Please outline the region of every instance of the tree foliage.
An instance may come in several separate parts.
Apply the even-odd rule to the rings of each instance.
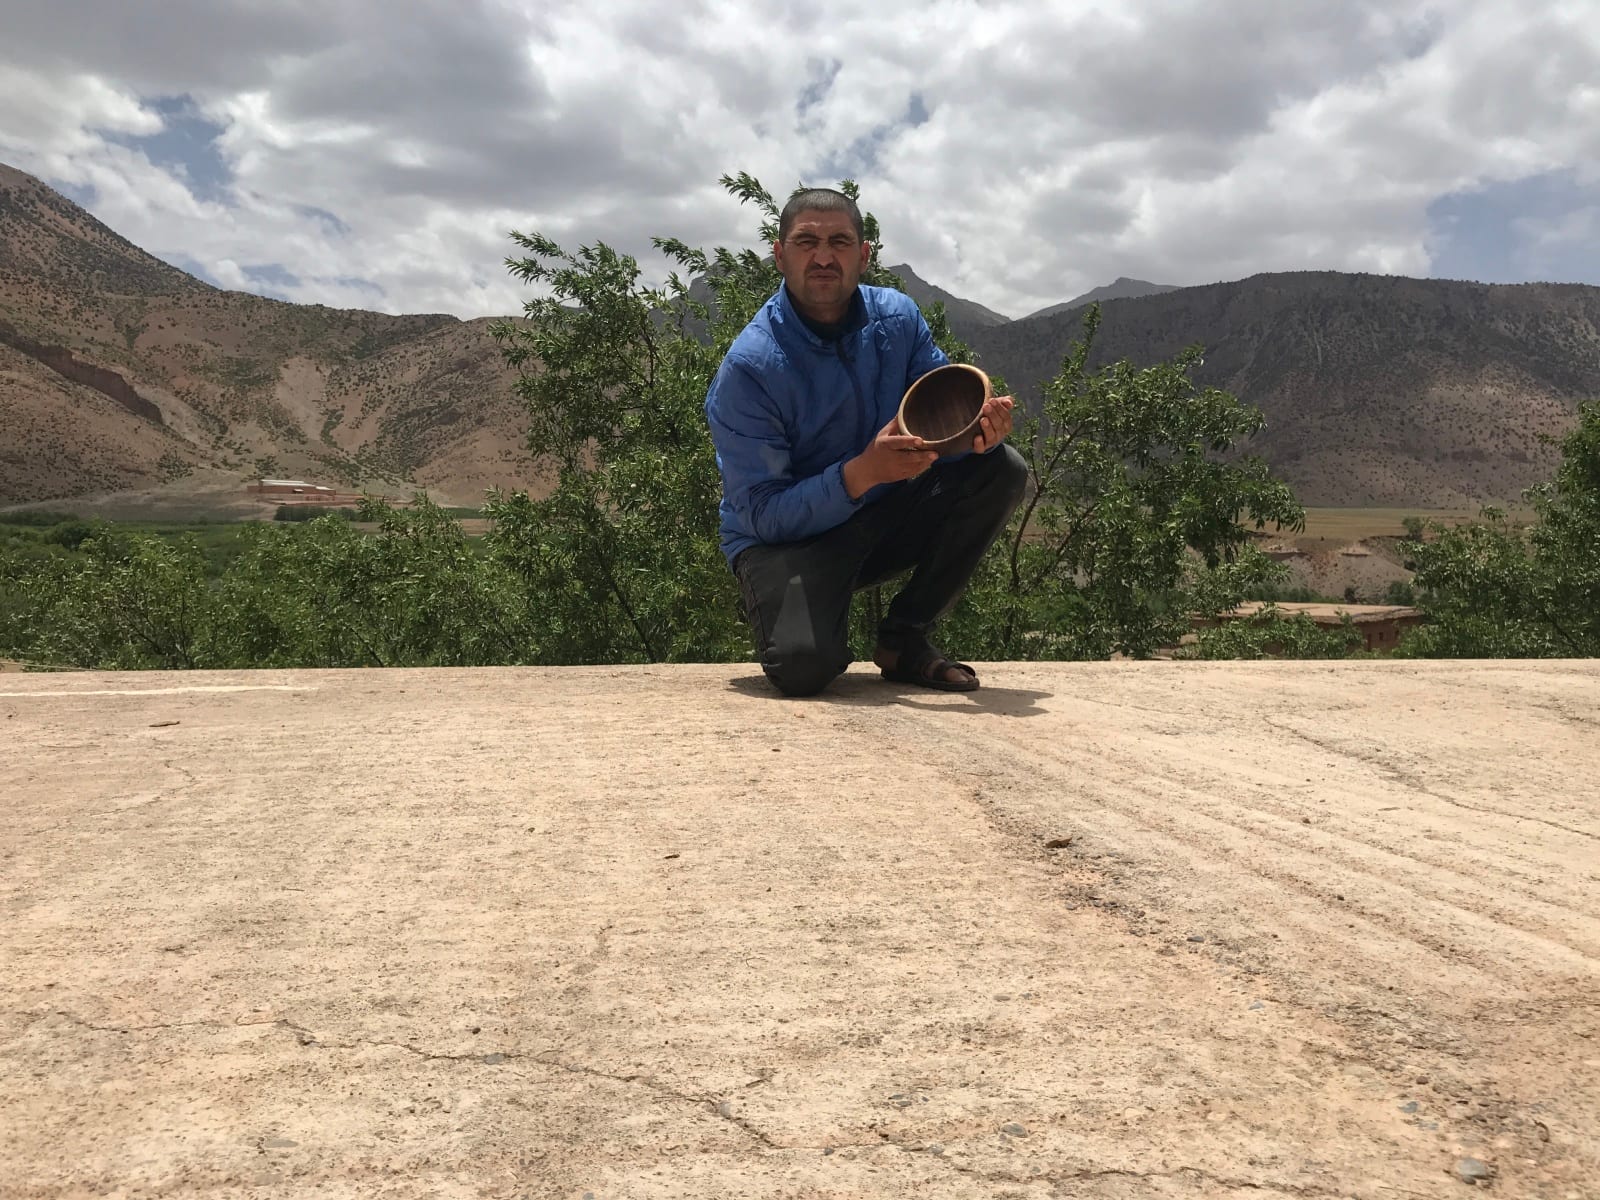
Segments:
[[[1254,590],[1282,581],[1287,571],[1248,545],[1247,526],[1302,529],[1304,510],[1259,459],[1234,455],[1236,448],[1262,428],[1262,416],[1223,390],[1196,387],[1191,375],[1202,354],[1196,346],[1167,362],[1142,367],[1123,360],[1090,372],[1087,366],[1101,314],[1096,304],[1083,317],[1083,337],[1065,354],[1059,373],[1045,386],[1042,413],[1022,421],[1014,441],[1027,462],[1032,482],[1028,497],[957,615],[967,652],[987,658],[1103,658],[1115,652],[1139,658],[1178,641],[1196,615],[1209,616],[1236,605]]]
[[[0,652],[37,663],[108,669],[151,669],[475,665],[545,661],[533,600],[509,568],[467,541],[459,523],[419,495],[408,508],[368,500],[358,515],[376,528],[361,529],[331,514],[303,523],[246,525],[234,554],[215,573],[194,536],[173,540],[103,525],[72,552],[40,555],[15,546],[0,554]]]
[[[1183,652],[1182,657],[1209,660],[1286,658],[1293,659],[1343,659],[1362,652],[1365,639],[1347,614],[1337,627],[1321,627],[1304,612],[1287,613],[1269,603],[1253,614],[1201,629],[1194,645]]]
[[[1531,529],[1512,523],[1499,509],[1485,509],[1480,520],[1453,528],[1433,524],[1434,538],[1404,543],[1415,573],[1414,586],[1431,621],[1402,642],[1403,653],[1440,657],[1590,657],[1600,654],[1600,402],[1582,407],[1578,424],[1561,442],[1562,461],[1554,480],[1524,493],[1536,513]]]

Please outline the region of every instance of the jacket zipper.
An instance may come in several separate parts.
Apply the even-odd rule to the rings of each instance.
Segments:
[[[843,337],[835,343],[837,355],[851,382],[856,401],[856,430],[855,443],[864,449],[870,436],[864,441],[862,423],[865,416],[865,402],[860,383],[854,368],[853,360],[846,356]]]

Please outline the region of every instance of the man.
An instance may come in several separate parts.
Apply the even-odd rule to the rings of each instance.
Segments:
[[[739,581],[763,670],[780,691],[794,696],[818,693],[849,666],[848,612],[852,593],[909,570],[912,576],[891,603],[879,629],[873,657],[885,678],[943,690],[968,691],[979,687],[972,667],[950,660],[930,640],[933,626],[956,602],[978,563],[1021,499],[1028,474],[1021,456],[1003,442],[1012,427],[1012,398],[996,397],[985,403],[973,452],[940,460],[920,439],[899,434],[895,418],[903,393],[919,376],[946,362],[914,302],[898,291],[858,285],[871,252],[856,203],[836,190],[797,191],[782,211],[773,255],[785,282],[733,343],[707,395],[706,410],[723,480],[720,543]]]

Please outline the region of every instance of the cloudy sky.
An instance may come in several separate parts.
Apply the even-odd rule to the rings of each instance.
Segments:
[[[516,311],[525,292],[504,273],[508,229],[538,230],[570,246],[602,239],[647,261],[653,233],[703,244],[748,244],[758,223],[716,186],[720,174],[748,169],[775,191],[855,177],[884,227],[887,262],[909,261],[927,279],[1014,317],[1124,275],[1184,285],[1277,270],[1335,269],[1511,282],[1541,279],[1600,283],[1600,0],[1225,0],[1209,4],[1154,0],[807,0],[387,0],[0,0],[0,160],[46,179],[135,243],[216,283],[306,302],[471,316]]]

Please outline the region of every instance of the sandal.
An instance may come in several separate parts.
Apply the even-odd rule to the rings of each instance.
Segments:
[[[882,678],[887,681],[912,684],[936,690],[955,692],[970,692],[978,689],[980,685],[976,672],[970,665],[952,660],[931,643],[924,640],[920,644],[899,649],[896,664],[892,667],[880,666]],[[944,676],[951,669],[966,673],[967,679],[951,680]]]

